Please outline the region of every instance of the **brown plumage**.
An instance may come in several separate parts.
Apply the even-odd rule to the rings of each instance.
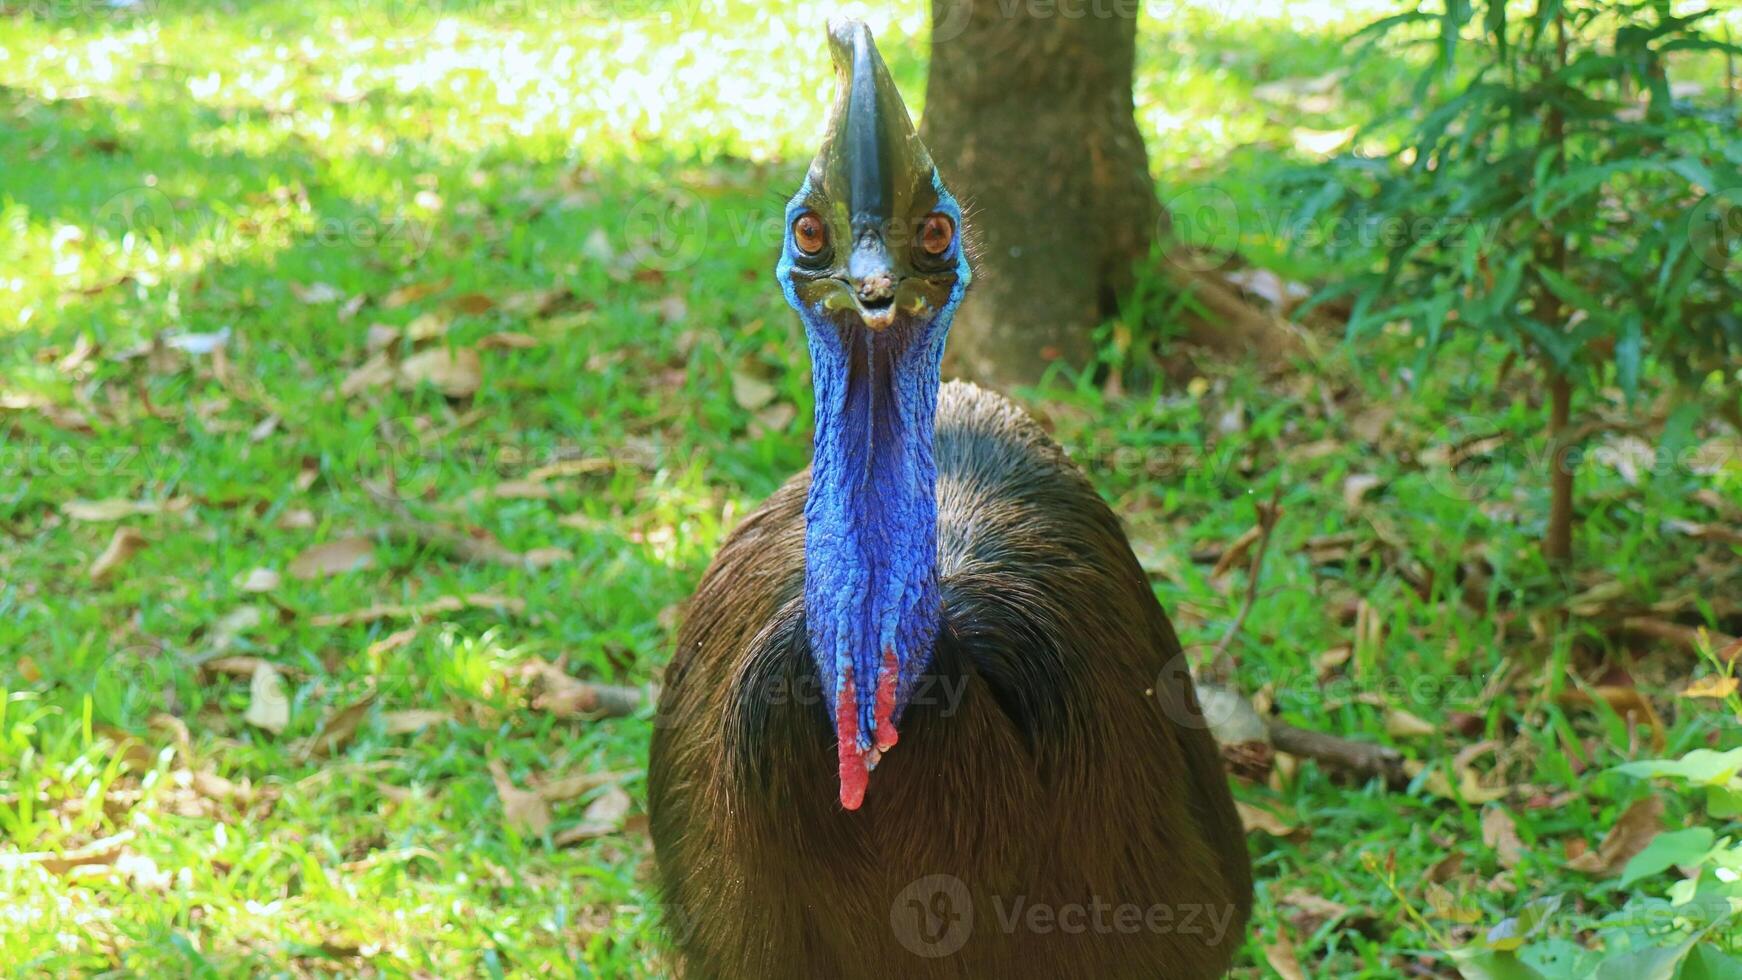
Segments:
[[[861,809],[845,811],[837,798],[834,733],[808,650],[804,625],[804,507],[810,472],[794,477],[731,534],[698,588],[666,679],[648,772],[652,829],[669,929],[688,978],[1201,978],[1221,975],[1242,940],[1252,895],[1248,856],[1215,744],[1202,722],[1176,637],[1112,512],[1053,442],[1012,402],[968,384],[951,382],[939,392],[935,441],[942,623],[931,666],[902,719],[900,745],[881,762]]]

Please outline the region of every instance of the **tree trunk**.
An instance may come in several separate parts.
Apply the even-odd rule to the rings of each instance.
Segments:
[[[1032,382],[1054,361],[1081,366],[1093,356],[1093,326],[1116,311],[1116,296],[1130,285],[1134,262],[1147,256],[1161,212],[1134,116],[1132,89],[1138,4],[1119,0],[933,0],[932,56],[921,132],[947,184],[961,195],[975,248],[975,283],[955,321],[950,344],[955,371],[1001,385]]]

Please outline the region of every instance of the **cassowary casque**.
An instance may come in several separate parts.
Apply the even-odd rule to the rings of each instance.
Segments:
[[[731,533],[694,596],[663,691],[648,772],[651,821],[667,921],[687,978],[1198,978],[1221,976],[1242,940],[1252,895],[1248,855],[1216,747],[1201,719],[1178,642],[1115,517],[1058,447],[1012,402],[966,383],[939,384],[948,325],[971,279],[960,207],[937,173],[864,24],[837,22],[829,37],[839,88],[822,148],[786,209],[786,236],[775,275],[808,335],[816,402],[813,462]]]

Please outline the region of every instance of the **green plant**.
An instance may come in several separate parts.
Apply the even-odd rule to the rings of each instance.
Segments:
[[[1357,34],[1366,55],[1378,48],[1431,48],[1411,105],[1370,125],[1355,145],[1405,131],[1387,158],[1346,156],[1314,171],[1299,223],[1329,214],[1370,229],[1387,248],[1383,263],[1332,288],[1355,297],[1348,336],[1359,339],[1393,323],[1405,325],[1419,341],[1418,373],[1456,331],[1474,331],[1532,359],[1547,380],[1552,502],[1542,553],[1554,564],[1572,555],[1574,390],[1612,382],[1633,398],[1651,358],[1663,366],[1662,376],[1695,379],[1731,369],[1742,344],[1742,158],[1733,95],[1708,97],[1671,81],[1678,71],[1715,57],[1730,61],[1741,48],[1705,29],[1714,10],[1682,12],[1668,0],[1539,0],[1527,16],[1507,0],[1443,0],[1382,19]]]

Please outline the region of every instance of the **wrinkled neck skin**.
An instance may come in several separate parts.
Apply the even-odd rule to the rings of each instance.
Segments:
[[[839,733],[856,739],[860,752],[893,746],[899,711],[930,659],[940,617],[937,559],[936,476],[933,454],[933,435],[947,316],[916,323],[899,321],[880,334],[822,311],[800,307],[812,357],[816,410],[812,479],[807,505],[805,606],[808,637]]]

